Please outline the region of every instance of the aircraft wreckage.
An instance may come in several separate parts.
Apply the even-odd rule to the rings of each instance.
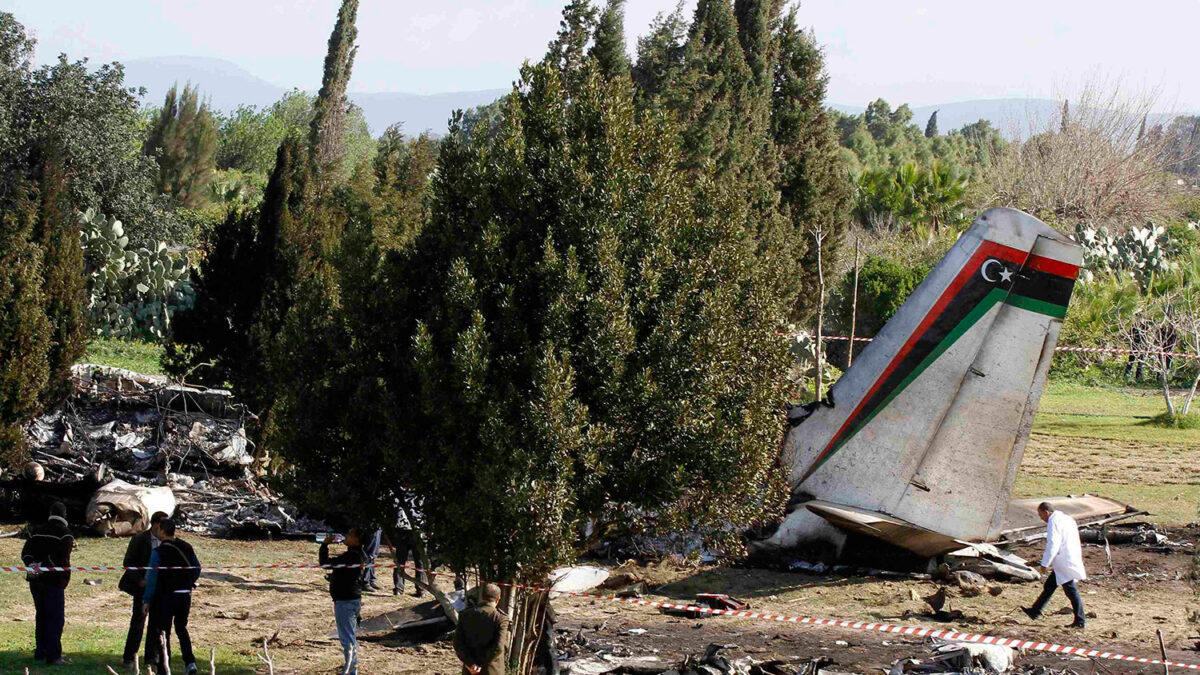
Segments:
[[[982,213],[830,390],[826,400],[791,410],[782,459],[790,467],[792,496],[784,522],[759,548],[788,548],[822,541],[841,549],[848,533],[868,535],[927,558],[982,542],[1019,539],[1043,528],[1034,511],[1040,499],[1011,500],[1013,487],[1082,259],[1081,247],[1032,216],[1016,210],[997,208]],[[1083,523],[1138,513],[1117,501],[1089,495],[1046,500]]]

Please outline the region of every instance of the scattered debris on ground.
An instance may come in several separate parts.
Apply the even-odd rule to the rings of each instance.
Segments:
[[[324,524],[304,518],[260,481],[260,472],[268,458],[254,450],[245,428],[255,415],[234,401],[230,391],[170,383],[165,377],[145,375],[122,369],[80,364],[73,368],[74,393],[59,407],[35,419],[24,428],[33,460],[21,477],[4,476],[0,499],[7,507],[5,517],[26,521],[28,508],[47,499],[68,499],[69,513],[77,524],[94,526],[99,534],[124,536],[144,529],[153,510],[177,506],[183,530],[234,537],[306,535],[326,529]]]

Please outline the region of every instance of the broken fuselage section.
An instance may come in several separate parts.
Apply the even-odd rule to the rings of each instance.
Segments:
[[[996,208],[982,213],[819,403],[792,410],[782,456],[791,474],[792,499],[785,520],[761,548],[787,548],[822,540],[840,548],[847,532],[872,536],[926,558],[974,543],[994,541],[1031,526],[1010,503],[1014,483],[1082,259],[1082,248],[1037,219],[1017,210]],[[1099,519],[1127,510],[1123,504],[1092,498],[1078,515]]]

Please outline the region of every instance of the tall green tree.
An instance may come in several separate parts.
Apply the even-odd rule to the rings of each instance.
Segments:
[[[756,140],[753,125],[746,122],[753,117],[755,105],[753,75],[745,60],[739,38],[738,27],[730,0],[699,0],[689,32],[679,86],[672,94],[671,106],[684,123],[685,166],[695,170],[709,161],[715,162],[719,174],[739,169],[753,157]]]
[[[675,125],[665,114],[639,125],[628,80],[605,79],[594,64],[586,65],[582,88],[568,96],[555,63],[526,67],[495,137],[464,139],[456,126],[443,145],[431,221],[387,278],[404,280],[399,306],[385,313],[410,330],[385,342],[412,346],[392,367],[389,391],[411,397],[390,411],[400,433],[396,462],[412,468],[411,484],[422,498],[431,536],[454,567],[478,569],[486,579],[541,582],[552,567],[575,556],[586,541],[583,524],[595,518],[604,527],[639,509],[657,512],[663,529],[694,528],[730,546],[728,524],[744,525],[776,507],[779,493],[773,470],[783,393],[784,344],[773,338],[789,303],[774,292],[778,270],[762,267],[744,192],[716,176],[710,163],[696,174],[678,169],[681,148]],[[468,524],[488,522],[485,532]],[[463,424],[463,411],[476,422]]]
[[[278,147],[286,133],[283,120],[272,114],[271,108],[259,109],[253,106],[240,105],[233,112],[220,116],[217,136],[218,142],[215,160],[217,168],[224,170],[234,169],[250,173],[269,174],[273,167]]]
[[[70,382],[71,368],[86,352],[87,320],[85,311],[86,285],[80,231],[75,209],[70,201],[69,189],[54,147],[50,147],[36,153],[35,179],[38,187],[39,210],[32,238],[43,252],[43,282],[44,308],[50,329],[50,339],[47,352],[48,380],[41,398],[46,405],[57,403],[68,395],[72,388]]]
[[[400,131],[398,125],[393,125],[381,136],[373,162],[374,192],[377,201],[374,218],[376,239],[384,249],[401,249],[411,242],[429,218],[430,181],[437,167],[437,142],[425,132],[415,139],[406,139]]]
[[[167,91],[163,106],[152,123],[144,145],[144,152],[158,162],[157,188],[164,194],[169,195],[182,207],[193,209],[203,206],[208,200],[207,186],[213,176],[217,143],[216,123],[206,102],[202,102],[197,89],[187,83],[181,94],[174,85]]]
[[[261,433],[269,436],[273,429],[273,411],[280,385],[286,385],[289,362],[278,342],[294,305],[301,300],[310,278],[326,274],[327,258],[340,238],[342,225],[326,207],[336,188],[346,178],[343,167],[346,112],[345,91],[353,59],[357,0],[344,0],[330,38],[322,90],[313,106],[307,138],[290,132],[279,148],[262,203],[255,210],[233,215],[217,228],[209,244],[211,260],[205,260],[195,278],[196,302],[192,311],[176,313],[174,334],[163,363],[171,373],[195,372],[194,379],[204,382],[231,382],[237,395],[263,416]],[[299,116],[308,106],[291,105]]]
[[[607,77],[628,77],[631,70],[631,64],[627,51],[624,32],[625,24],[624,0],[608,0],[608,4],[600,15],[596,28],[591,54],[596,60],[601,72]]]
[[[930,117],[926,125],[924,133],[926,138],[934,138],[938,136],[938,130],[937,119],[938,111],[935,110]]]
[[[589,45],[597,31],[598,11],[590,0],[569,0],[563,10],[558,33],[553,41],[549,43],[546,58],[558,68],[564,85],[570,90],[581,87],[582,70],[589,55]]]
[[[638,39],[637,58],[632,73],[636,88],[639,108],[654,107],[671,98],[670,91],[678,85],[683,66],[688,24],[683,12],[682,0],[671,14],[659,13],[651,24],[649,33]]]
[[[831,120],[824,106],[828,77],[825,71],[823,55],[812,34],[798,27],[797,11],[794,7],[784,18],[777,32],[778,56],[775,67],[771,117],[772,136],[781,156],[780,190],[782,203],[791,222],[793,234],[808,243],[796,269],[804,292],[797,294],[792,310],[795,318],[805,320],[811,317],[820,300],[812,291],[818,284],[816,233],[820,232],[821,262],[828,270],[835,267],[845,229],[853,188],[840,160],[840,146]]]
[[[355,25],[359,0],[343,0],[335,25],[328,42],[321,88],[314,105],[314,111],[309,134],[309,148],[311,169],[320,186],[330,179],[336,180],[346,152],[344,140],[347,111],[346,94],[357,49],[355,45],[357,30]]]
[[[42,251],[32,239],[37,217],[37,206],[25,185],[8,185],[0,195],[0,353],[3,357],[0,361],[0,460],[11,467],[27,458],[21,425],[41,411],[41,397],[46,388],[49,372],[47,357],[51,328],[44,309]]]

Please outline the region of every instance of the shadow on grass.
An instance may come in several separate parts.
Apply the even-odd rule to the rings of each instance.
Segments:
[[[71,663],[64,666],[49,666],[32,658],[32,640],[26,650],[14,650],[11,645],[6,645],[6,649],[0,652],[0,673],[23,674],[27,668],[30,675],[48,674],[67,675],[86,675],[107,674],[109,667],[122,675],[126,672],[123,668],[120,654],[77,653],[69,652],[63,654]],[[253,675],[257,672],[255,667],[243,664],[235,664],[223,659],[219,655],[215,662],[217,675]],[[209,655],[197,653],[199,670],[203,673],[209,673]],[[171,663],[171,672],[176,673],[185,673],[184,664],[176,654]]]

